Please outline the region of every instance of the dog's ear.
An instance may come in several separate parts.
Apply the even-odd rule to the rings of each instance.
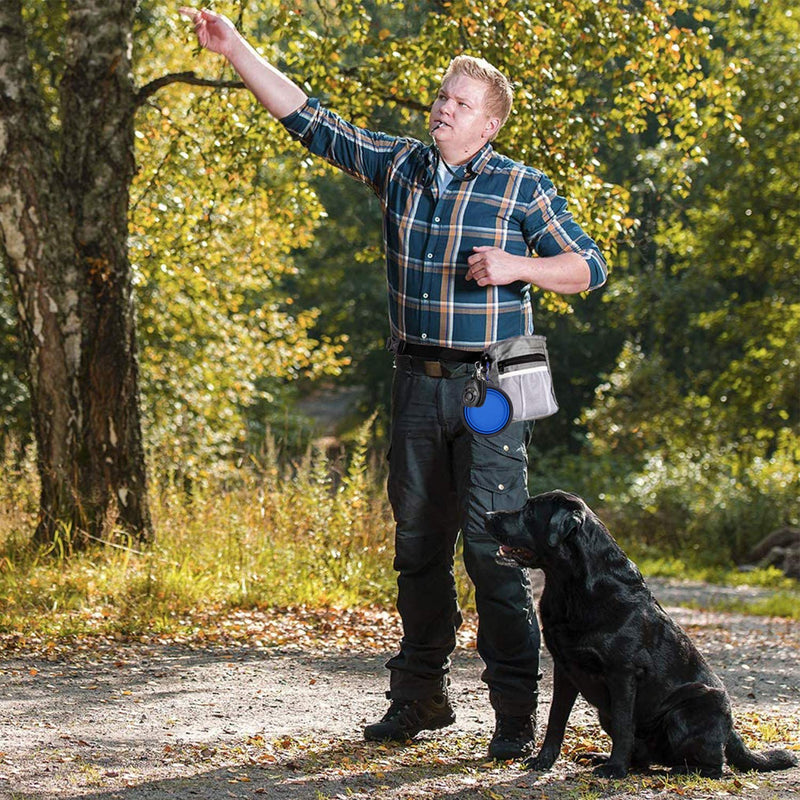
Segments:
[[[578,530],[583,524],[585,520],[585,515],[582,509],[573,509],[559,508],[551,515],[548,531],[548,545],[555,548],[559,543]]]

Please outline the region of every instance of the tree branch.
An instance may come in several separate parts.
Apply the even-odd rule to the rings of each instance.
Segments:
[[[220,88],[228,88],[241,89],[246,88],[243,82],[236,80],[220,80],[200,77],[191,71],[167,74],[151,81],[139,89],[135,96],[135,103],[137,107],[142,105],[154,94],[162,88],[173,83],[182,83],[190,85]]]
[[[148,99],[162,88],[173,83],[182,83],[190,85],[218,88],[224,88],[243,89],[247,88],[241,80],[220,80],[200,77],[191,71],[167,74],[151,81],[139,89],[135,96],[135,104],[137,108],[144,104]],[[413,99],[386,95],[383,100],[388,103],[393,103],[401,107],[420,112],[429,112],[430,106]]]

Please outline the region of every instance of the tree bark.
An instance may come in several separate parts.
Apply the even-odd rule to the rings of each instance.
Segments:
[[[64,72],[60,87],[60,107],[56,125],[39,89],[28,56],[20,0],[4,0],[0,6],[0,242],[20,318],[21,339],[26,352],[41,489],[40,516],[35,539],[49,542],[59,530],[70,531],[75,542],[104,536],[114,524],[142,539],[152,536],[141,428],[132,279],[127,250],[128,191],[133,174],[135,91],[131,75],[130,50],[135,0],[72,0],[68,5]]]

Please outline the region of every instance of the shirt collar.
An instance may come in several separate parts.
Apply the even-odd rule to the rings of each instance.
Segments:
[[[454,178],[460,180],[472,179],[481,173],[488,163],[494,153],[492,144],[487,142],[469,161],[454,168],[455,173]],[[436,173],[440,158],[438,151],[434,144],[428,145],[426,156],[427,170],[430,181],[436,180]]]
[[[481,173],[488,163],[494,151],[491,143],[487,142],[478,152],[471,161],[471,168],[474,173],[479,174]]]

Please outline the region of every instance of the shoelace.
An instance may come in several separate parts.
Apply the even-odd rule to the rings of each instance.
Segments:
[[[529,737],[531,732],[527,729],[531,722],[525,717],[510,717],[504,716],[497,719],[496,736],[505,740],[514,741]]]
[[[384,721],[392,721],[396,720],[405,727],[409,728],[418,726],[423,723],[425,714],[419,701],[393,701],[385,716]]]
[[[413,722],[417,721],[408,717],[408,712],[414,711],[414,702],[402,701],[393,701],[384,718],[384,721],[391,721],[397,719],[402,722],[408,721]]]

